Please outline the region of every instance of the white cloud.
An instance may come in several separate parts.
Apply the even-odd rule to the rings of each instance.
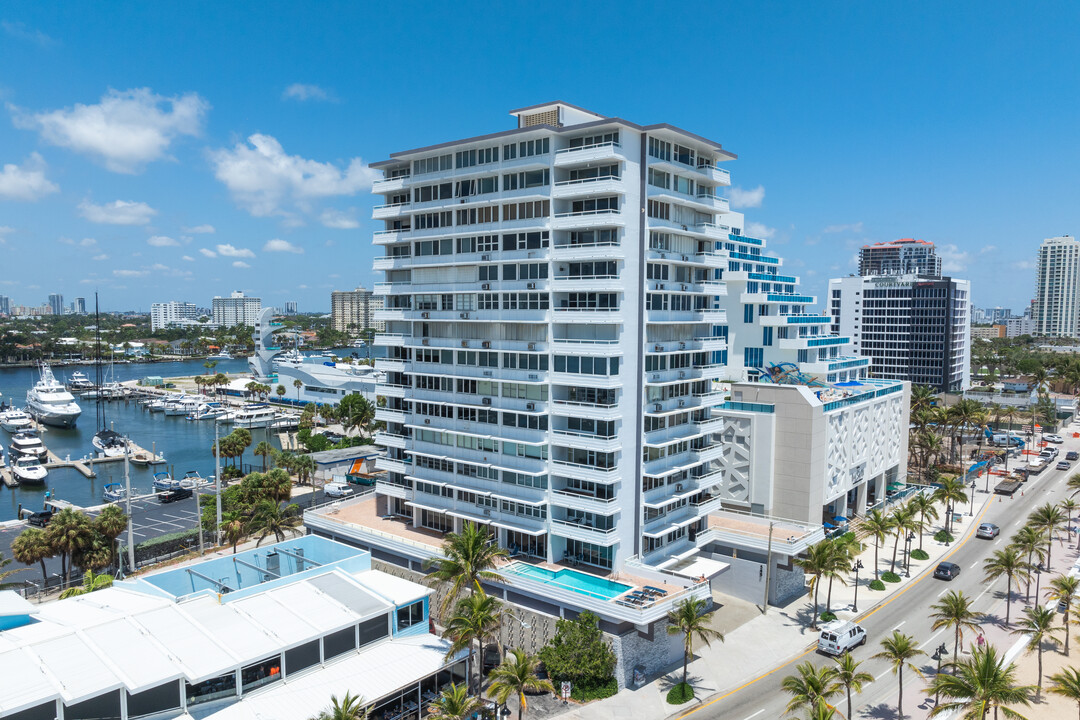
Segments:
[[[127,225],[146,225],[151,219],[158,211],[143,202],[125,201],[119,200],[103,205],[96,205],[87,200],[80,203],[78,207],[81,215],[91,222],[104,224]]]
[[[148,275],[150,271],[144,270],[131,270],[117,269],[112,271],[112,274],[117,277],[142,277]]]
[[[206,257],[213,258],[217,257],[217,253],[209,249],[205,248],[199,248],[199,252]]]
[[[103,254],[96,255],[92,257],[92,260],[97,261],[101,261],[108,260],[109,256],[107,254],[101,253]]]
[[[13,233],[15,232],[15,228],[8,226],[0,226],[0,236],[2,236]]]
[[[863,222],[855,222],[857,223],[843,224],[835,224],[827,226],[822,230],[822,234],[847,233],[859,234],[863,232]]]
[[[758,187],[748,190],[736,187],[732,187],[729,192],[729,198],[730,206],[736,209],[760,207],[764,199],[765,191],[763,186],[759,185]]]
[[[192,227],[186,227],[182,228],[182,232],[190,234],[212,234],[216,232],[216,230],[214,226],[207,224],[204,224]]]
[[[980,249],[979,251],[979,255],[991,253],[997,250],[996,245],[987,245]]]
[[[285,153],[280,143],[272,136],[256,134],[248,138],[248,144],[239,143],[231,149],[212,150],[208,154],[217,179],[226,185],[236,202],[254,216],[282,216],[296,220],[294,209],[310,213],[310,202],[315,199],[339,196],[350,196],[370,188],[372,181],[378,177],[378,173],[367,167],[361,158],[353,158],[343,170],[333,163],[324,163]]]
[[[172,269],[161,263],[154,263],[150,269],[157,272],[167,272]]]
[[[1029,260],[1021,260],[1013,263],[1013,267],[1020,270],[1031,270],[1036,268],[1036,262]]]
[[[354,229],[359,228],[360,224],[351,213],[344,212],[331,208],[327,208],[321,214],[319,220],[326,227],[336,229]]]
[[[0,28],[6,34],[15,38],[32,42],[44,48],[50,48],[59,44],[58,41],[52,38],[40,30],[30,28],[21,22],[0,21]]]
[[[82,247],[93,247],[97,245],[97,240],[93,238],[83,238],[79,244]]]
[[[745,231],[746,235],[767,240],[773,237],[776,232],[775,228],[772,228],[760,223],[752,221],[746,224]]]
[[[304,249],[285,240],[276,238],[268,241],[262,248],[264,252],[287,252],[297,254],[304,254]]]
[[[28,201],[35,201],[47,195],[58,191],[59,187],[45,177],[46,163],[40,154],[33,152],[21,166],[13,164],[4,164],[0,170],[0,199],[6,199]]]
[[[11,106],[16,127],[38,131],[45,142],[99,158],[110,171],[124,173],[137,173],[149,162],[166,158],[170,144],[179,136],[196,136],[200,134],[204,118],[210,105],[196,93],[167,97],[155,94],[148,88],[138,88],[125,91],[109,90],[96,105],[77,104],[70,108],[32,114]]]
[[[302,284],[297,286],[297,288],[301,290],[305,290],[309,288],[308,287],[306,284]]]
[[[249,258],[255,258],[254,252],[249,249],[243,248],[237,248],[230,244],[217,244],[216,249],[217,253],[224,257]]]
[[[153,236],[147,239],[148,244],[155,247],[175,247],[181,245],[178,241],[170,237],[164,236]]]
[[[194,258],[190,256],[186,255],[185,255],[181,257],[181,260],[189,262],[193,262]]]
[[[971,261],[971,257],[969,253],[965,251],[961,251],[957,245],[953,244],[937,245],[937,254],[942,258],[942,272],[951,273],[963,272],[966,271]]]
[[[252,267],[248,263],[241,261],[234,261],[231,265],[235,268],[246,269]]]
[[[336,99],[332,93],[316,85],[310,84],[294,83],[286,88],[282,95],[282,99],[289,100],[306,101],[308,100],[336,102]]]
[[[73,239],[65,237],[61,237],[57,239],[60,243],[74,246],[75,242]]]

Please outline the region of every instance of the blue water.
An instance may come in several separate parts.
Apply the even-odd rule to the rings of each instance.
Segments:
[[[531,579],[593,597],[610,600],[630,590],[632,586],[612,581],[589,574],[569,569],[563,569],[555,571],[521,562],[516,562],[507,567],[507,572],[527,577]]]
[[[167,464],[146,468],[131,466],[131,484],[141,493],[151,492],[152,473],[170,469],[178,478],[189,470],[196,470],[205,477],[214,474],[214,459],[210,452],[214,439],[214,424],[210,422],[193,422],[181,417],[149,412],[132,400],[104,403],[107,424],[117,432],[127,435],[137,444],[164,456]],[[97,478],[87,479],[74,469],[50,470],[46,486],[7,488],[0,484],[0,521],[16,518],[19,506],[34,509],[42,508],[46,490],[55,497],[85,507],[101,504],[102,485],[123,481],[123,461],[96,465]],[[74,429],[45,428],[41,435],[44,444],[61,458],[79,459],[93,454],[91,439],[100,426],[97,421],[94,401],[77,398],[83,412]],[[202,360],[144,364],[116,364],[111,370],[111,378],[121,382],[150,376],[175,377],[207,373]],[[25,405],[25,393],[39,377],[35,368],[0,368],[0,391],[3,401],[21,407]],[[252,429],[253,443],[240,461],[261,466],[263,459],[250,452],[258,442],[265,439],[278,444],[267,429]],[[64,383],[74,371],[81,371],[93,381],[95,370],[92,365],[65,365],[52,368],[57,379]],[[220,360],[213,372],[242,373],[247,371],[246,359]],[[10,444],[10,434],[0,429],[0,440],[6,452]],[[345,356],[364,350],[340,349],[336,354]],[[229,431],[227,426],[222,428],[223,434]]]

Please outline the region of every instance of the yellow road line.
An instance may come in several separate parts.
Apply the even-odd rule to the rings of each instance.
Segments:
[[[794,658],[731,690],[726,693],[696,707],[679,716],[676,720],[682,720],[697,712],[733,695],[790,665],[797,662],[809,654],[815,651],[816,647],[812,646]],[[873,609],[857,617],[858,620],[868,618],[883,607],[889,604],[927,576],[923,575],[917,578],[893,595],[883,600]],[[938,561],[940,562],[949,558],[953,555],[975,535],[972,533]],[[992,503],[992,498],[985,505],[978,517],[980,521]]]

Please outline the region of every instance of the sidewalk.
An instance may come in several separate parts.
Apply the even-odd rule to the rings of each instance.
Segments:
[[[637,688],[627,688],[610,698],[574,708],[559,716],[568,719],[622,720],[627,717],[661,718],[680,715],[702,703],[738,689],[744,684],[814,650],[818,632],[808,629],[813,612],[812,598],[807,594],[784,608],[769,607],[766,615],[759,615],[725,635],[725,642],[706,647],[696,644],[696,658],[690,663],[688,679],[695,689],[696,700],[677,706],[666,703],[667,691],[681,679],[681,665]],[[841,620],[864,616],[876,607],[901,595],[924,569],[932,568],[954,549],[962,538],[974,529],[983,511],[996,496],[977,492],[974,517],[967,515],[965,506],[962,518],[954,524],[954,543],[947,545],[935,542],[931,537],[938,527],[926,533],[922,547],[930,557],[925,561],[911,560],[910,579],[903,576],[901,565],[904,547],[901,541],[897,554],[897,571],[902,578],[900,583],[885,583],[885,591],[872,591],[868,586],[873,577],[874,549],[872,540],[860,557],[865,567],[859,576],[858,597],[858,616],[852,609],[856,591],[853,583],[844,586],[838,579],[832,583],[832,609]],[[888,542],[878,550],[881,572],[889,571],[892,554],[892,542]],[[819,590],[820,611],[825,612],[828,584],[826,580]],[[918,549],[917,539],[911,549]]]

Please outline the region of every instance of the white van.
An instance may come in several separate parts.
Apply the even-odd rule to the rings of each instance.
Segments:
[[[354,494],[354,490],[347,483],[341,482],[332,482],[325,485],[324,490],[326,496],[333,498],[341,498],[350,496]]]
[[[866,631],[859,625],[850,621],[841,621],[837,620],[822,628],[818,642],[818,651],[828,655],[839,656],[855,647],[863,645],[866,641]]]

